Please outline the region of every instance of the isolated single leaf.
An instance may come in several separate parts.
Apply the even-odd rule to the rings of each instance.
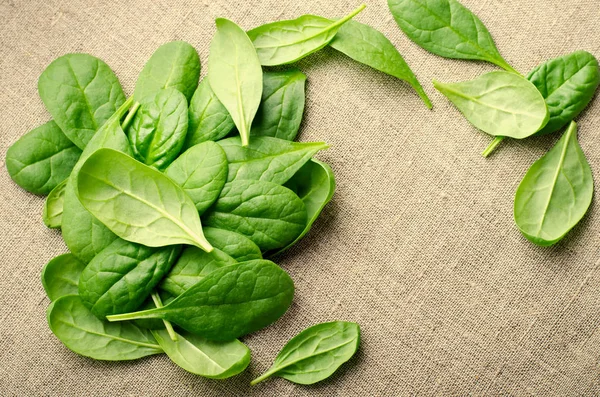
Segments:
[[[448,58],[478,60],[491,62],[509,71],[516,73],[512,67],[504,60],[498,51],[489,32],[482,22],[469,10],[455,0],[388,0],[388,5],[393,16],[400,27],[411,40],[425,49],[437,55]]]
[[[286,312],[292,301],[294,292],[294,283],[286,272],[272,262],[264,260],[254,260],[217,269],[164,307],[126,314],[107,316],[108,321],[118,321],[145,318],[160,318],[171,322],[190,332],[211,340],[228,341],[258,330],[274,322]]]
[[[123,153],[110,149],[99,149],[88,158],[79,170],[78,179],[77,196],[86,209],[118,236],[126,240],[151,247],[157,247],[176,244],[191,244],[210,252],[212,248],[203,235],[198,213],[192,201],[183,189],[162,173],[137,161]]]
[[[230,114],[239,132],[244,145],[248,144],[251,125],[261,101],[262,87],[262,69],[252,42],[241,28],[231,21],[221,18],[216,19],[217,31],[211,43],[208,64],[208,79],[211,87],[218,99]]]
[[[329,45],[333,48],[343,53],[358,62],[362,63],[387,74],[408,82],[421,98],[428,108],[432,109],[432,104],[423,89],[416,77],[404,59],[393,44],[382,33],[368,25],[353,21],[347,21],[339,30]]]
[[[42,218],[46,226],[50,228],[61,228],[62,216],[64,205],[64,196],[68,179],[66,179],[55,187],[50,193],[46,199],[43,207]]]
[[[251,382],[252,386],[272,376],[278,376],[299,384],[312,384],[325,379],[332,375],[342,364],[350,359],[358,349],[360,338],[360,329],[358,324],[344,321],[334,321],[336,322],[323,323],[307,328],[288,342],[277,356],[273,365],[267,372]]]
[[[76,295],[78,292],[78,284],[81,273],[86,266],[73,255],[69,253],[58,256],[54,258],[44,266],[41,276],[42,284],[50,301],[54,301],[63,296],[68,295]]]
[[[173,162],[165,171],[166,175],[182,187],[192,200],[200,215],[216,201],[226,181],[228,172],[228,165],[226,155],[219,145],[211,141],[207,141],[196,145],[186,151]]]
[[[346,16],[336,21],[313,15],[304,15],[296,19],[279,21],[260,26],[249,31],[248,35],[254,44],[261,64],[265,66],[272,66],[292,63],[323,48],[331,41],[342,25],[363,10],[366,6],[362,5]]]
[[[243,235],[231,231],[209,227],[204,227],[203,230],[206,238],[213,246],[227,254],[239,262],[249,261],[255,259],[262,259],[261,249],[251,240]]]
[[[59,184],[68,177],[81,154],[81,150],[69,140],[53,120],[41,126],[24,135],[9,148],[6,154],[6,166],[9,174],[15,183],[31,193],[44,195],[49,193]]]
[[[474,126],[492,136],[506,136],[518,139],[522,139],[532,135],[545,126],[549,118],[549,114],[544,99],[536,87],[523,77],[513,73],[501,71],[495,71],[483,75],[473,80],[456,83],[443,83],[434,81],[434,86],[452,102]]]
[[[600,82],[600,76],[598,62],[592,54],[584,51],[576,51],[576,52],[545,62],[531,71],[527,77],[538,89],[542,94],[546,101],[550,115],[549,123],[536,134],[541,135],[555,132],[573,120],[591,101]]]
[[[38,83],[38,90],[41,98],[49,112],[58,126],[71,141],[82,150],[96,132],[125,101],[125,97],[120,84],[117,78],[108,65],[101,60],[90,55],[77,53],[63,55],[52,62],[40,76]]]
[[[239,180],[259,180],[281,184],[285,183],[290,178],[314,155],[320,150],[326,149],[330,146],[323,142],[294,142],[265,136],[253,138],[252,142],[247,146],[242,146],[240,139],[236,137],[225,139],[218,142],[225,152],[229,166],[228,181]]]
[[[545,155],[534,163],[528,171],[517,189],[514,205],[514,215],[515,221],[520,230],[526,238],[536,244],[543,246],[549,246],[554,244],[564,237],[584,216],[590,206],[593,195],[593,179],[590,167],[582,150],[577,140],[577,125],[572,121],[569,128],[553,148]]]

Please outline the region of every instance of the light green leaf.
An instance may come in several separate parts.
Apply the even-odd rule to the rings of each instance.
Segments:
[[[55,187],[50,193],[46,199],[43,209],[42,217],[45,225],[50,228],[61,228],[62,216],[64,205],[64,197],[68,179],[66,179]]]
[[[41,278],[42,284],[47,295],[52,302],[63,296],[68,295],[76,295],[78,292],[78,284],[81,273],[86,266],[73,255],[68,253],[56,257],[46,264],[42,271]]]

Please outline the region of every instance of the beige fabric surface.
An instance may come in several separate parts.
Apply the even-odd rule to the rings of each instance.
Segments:
[[[50,258],[67,251],[59,232],[45,228],[40,217],[44,199],[23,191],[10,180],[3,163],[7,148],[24,133],[50,119],[35,88],[41,71],[55,58],[69,52],[88,52],[105,60],[117,74],[127,94],[131,95],[137,74],[158,45],[174,39],[188,40],[199,50],[204,74],[215,17],[228,17],[247,29],[273,20],[293,18],[306,13],[338,18],[360,5],[347,0],[173,1],[0,0],[0,396],[428,396],[439,395],[600,396],[600,208],[596,199],[587,217],[555,248],[539,248],[524,240],[512,222],[513,193],[528,167],[554,144],[559,135],[504,143],[494,156],[484,160],[479,154],[491,139],[473,128],[447,100],[433,89],[430,80],[455,81],[473,78],[496,67],[484,63],[448,60],[426,52],[405,37],[392,19],[385,1],[367,1],[368,8],[356,18],[383,31],[402,52],[435,104],[430,112],[408,85],[359,64],[328,48],[297,64],[308,76],[306,112],[299,139],[327,141],[332,147],[318,157],[332,165],[338,182],[336,195],[306,238],[277,262],[292,275],[297,287],[294,303],[281,321],[244,339],[253,351],[253,361],[245,373],[224,381],[207,380],[184,372],[162,355],[125,363],[100,362],[76,356],[49,332],[44,314],[49,302],[40,283],[40,269]],[[583,48],[600,57],[600,14],[598,0],[463,0],[487,25],[504,57],[522,74],[547,59]],[[277,378],[251,388],[248,382],[267,368],[286,341],[308,325],[336,319],[355,321],[363,326],[361,351],[332,378],[314,386],[299,386]],[[600,178],[600,102],[597,98],[579,118],[581,144],[598,182]]]

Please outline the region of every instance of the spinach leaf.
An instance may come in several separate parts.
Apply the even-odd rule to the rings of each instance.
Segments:
[[[306,76],[300,71],[296,69],[293,69],[284,71],[263,73],[263,84],[262,101],[252,125],[251,136],[268,136],[293,141],[298,132],[301,123],[304,110],[305,100],[305,88]]]
[[[434,86],[452,102],[474,126],[492,136],[507,136],[518,139],[523,139],[535,133],[545,126],[549,119],[549,114],[543,97],[533,84],[524,78],[516,74],[502,71],[495,71],[483,75],[473,80],[456,83],[442,83],[434,81]]]
[[[152,334],[164,351],[174,363],[187,371],[197,375],[212,379],[223,379],[231,377],[244,371],[251,361],[251,353],[247,346],[238,340],[227,341],[223,342],[211,341],[196,335],[180,331],[176,342],[171,340],[166,330],[153,330]]]
[[[218,99],[230,114],[239,132],[244,145],[248,144],[251,125],[261,101],[262,87],[262,69],[255,50],[250,40],[244,31],[233,22],[219,17],[216,21],[217,31],[211,43],[208,64],[208,79],[211,87]]]
[[[51,330],[60,341],[68,348],[77,354],[99,360],[117,361],[126,360],[131,360],[163,352],[149,331],[141,329],[133,324],[127,322],[114,324],[99,320],[85,307],[77,295],[67,295],[59,298],[48,307],[47,314],[47,319]]]
[[[66,179],[55,187],[50,193],[46,199],[43,209],[42,217],[45,225],[50,228],[60,228],[61,224],[64,202],[64,196],[68,179]]]
[[[219,145],[211,141],[207,141],[196,145],[186,151],[180,156],[166,169],[165,174],[182,187],[192,200],[200,215],[216,201],[226,181],[228,170],[228,165],[226,155]]]
[[[195,284],[202,280],[203,278],[215,269],[235,264],[237,261],[222,251],[215,248],[212,252],[208,253],[196,247],[187,247],[171,270],[161,283],[160,288],[165,291],[174,296],[180,295]]]
[[[555,132],[575,118],[591,101],[600,82],[600,76],[597,59],[591,54],[584,51],[575,52],[549,61],[533,69],[526,78],[539,89],[546,101],[550,115],[550,119],[547,125],[536,134],[540,135]]]
[[[199,143],[207,141],[215,141],[223,138],[229,134],[235,126],[232,119],[227,110],[219,100],[212,89],[207,79],[203,79],[200,83],[191,100],[188,111],[189,117],[188,130],[185,143],[184,148],[189,148]]]
[[[203,229],[206,239],[217,249],[219,249],[239,262],[249,261],[255,259],[262,259],[262,254],[259,247],[249,239],[241,234],[226,230],[209,227],[204,227]]]
[[[264,251],[284,247],[296,238],[304,230],[307,219],[306,210],[302,201],[290,190],[275,183],[262,181],[236,180],[225,185],[218,200],[203,216],[203,221],[205,225],[236,232],[246,236]]]
[[[254,260],[217,269],[164,307],[138,312],[108,316],[108,321],[118,321],[145,318],[160,318],[171,322],[190,332],[212,340],[228,341],[260,329],[274,322],[286,312],[292,301],[294,292],[294,284],[288,274],[274,263],[264,260]]]
[[[393,16],[400,27],[409,38],[423,48],[437,55],[448,58],[478,60],[488,61],[510,72],[517,73],[500,55],[489,32],[481,21],[472,12],[455,0],[388,0],[388,5]]]
[[[95,315],[99,318],[103,318],[107,315],[127,312],[136,310],[152,292],[154,288],[169,271],[175,262],[181,251],[181,246],[172,246],[153,248],[117,239],[102,251],[87,265],[80,278],[78,291],[83,304]]]
[[[366,5],[362,5],[340,20],[334,21],[316,15],[304,15],[296,19],[274,22],[260,26],[249,31],[248,35],[254,44],[261,64],[265,66],[272,66],[292,63],[325,47],[334,37],[342,25],[364,9]]]
[[[53,120],[43,125],[34,129],[23,136],[10,147],[6,154],[6,167],[11,178],[22,188],[32,193],[44,195],[49,193],[59,184],[68,177],[81,154],[81,150],[71,142]]]
[[[188,126],[188,115],[186,98],[182,93],[173,88],[159,90],[154,96],[145,97],[138,111],[128,132],[134,155],[140,161],[162,171],[177,157],[183,146]]]
[[[572,121],[567,131],[552,149],[532,165],[521,182],[516,193],[514,205],[514,215],[515,221],[520,230],[526,238],[537,245],[546,246],[553,245],[565,236],[583,217],[590,206],[593,195],[593,179],[590,167],[577,141],[577,125]]]
[[[342,25],[338,32],[329,44],[333,48],[343,53],[358,62],[362,63],[387,74],[408,82],[421,98],[428,108],[432,108],[431,102],[414,74],[404,59],[392,43],[379,31],[367,25],[351,20]]]
[[[135,102],[142,102],[145,97],[153,97],[159,90],[172,87],[184,94],[187,100],[189,100],[197,87],[200,73],[200,61],[197,53],[193,46],[186,42],[182,41],[174,41],[162,45],[156,50],[145,65],[139,76],[135,86],[134,96]]]
[[[299,143],[265,136],[254,138],[248,146],[242,146],[239,137],[229,138],[218,142],[225,152],[229,166],[228,181],[239,180],[259,180],[282,184],[288,180],[316,153],[329,147],[325,142]]]
[[[90,55],[74,53],[59,57],[48,66],[41,75],[38,82],[39,95],[58,126],[71,141],[82,150],[95,133],[125,101],[125,97],[118,80],[108,65],[101,60]]]
[[[254,385],[272,376],[278,376],[299,384],[312,384],[328,378],[344,363],[352,357],[358,349],[360,338],[360,329],[358,324],[344,321],[335,321],[316,325],[308,328],[297,335],[288,342],[277,356],[273,365],[268,371],[250,383]]]
[[[77,294],[78,292],[78,283],[80,275],[86,265],[81,262],[73,255],[69,253],[58,256],[54,258],[44,266],[41,276],[42,284],[47,295],[52,302],[63,296]]]
[[[325,206],[332,198],[334,194],[336,185],[334,175],[330,166],[315,159],[311,159],[284,185],[298,195],[305,205],[307,212],[308,221],[303,231],[294,241],[278,251],[273,253],[269,253],[270,256],[283,252],[299,241],[303,237],[307,234],[311,227],[318,217]]]
[[[203,236],[199,215],[192,201],[184,190],[159,171],[147,166],[120,152],[112,149],[99,149],[87,158],[78,173],[77,195],[82,205],[114,233],[125,240],[152,247],[176,244],[191,244],[210,252],[212,247]]]

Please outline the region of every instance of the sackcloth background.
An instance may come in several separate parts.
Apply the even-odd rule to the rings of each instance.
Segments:
[[[308,76],[306,113],[299,137],[301,141],[327,141],[332,147],[317,157],[333,165],[338,185],[336,195],[306,238],[276,261],[292,275],[297,288],[293,306],[284,317],[270,327],[242,339],[252,348],[253,361],[245,373],[224,381],[207,380],[185,372],[162,355],[124,363],[99,362],[76,356],[49,331],[44,314],[49,302],[40,283],[40,269],[51,258],[67,251],[59,232],[47,229],[41,220],[43,198],[25,192],[9,179],[4,163],[6,149],[24,133],[50,119],[36,91],[38,76],[53,59],[68,52],[88,52],[108,62],[130,96],[137,76],[149,56],[163,42],[180,39],[193,43],[200,55],[204,74],[216,16],[230,18],[246,29],[275,20],[290,19],[308,13],[334,18],[343,16],[359,5],[360,1],[336,0],[156,1],[0,0],[0,396],[561,396],[600,396],[600,204],[595,199],[587,216],[563,241],[551,248],[538,248],[524,239],[513,223],[512,208],[515,189],[530,165],[552,147],[560,134],[521,141],[508,140],[487,160],[479,155],[491,138],[473,128],[451,104],[432,87],[431,80],[462,81],[498,68],[486,63],[442,59],[416,46],[397,28],[384,0],[366,1],[368,7],[356,19],[380,30],[397,46],[422,83],[435,105],[430,112],[407,84],[373,70],[327,48],[297,63]],[[583,48],[600,58],[600,5],[597,0],[461,0],[486,23],[504,57],[522,74],[548,59]],[[316,323],[337,319],[355,321],[361,324],[363,334],[360,352],[329,380],[312,386],[295,385],[277,377],[252,388],[248,382],[271,365],[276,354],[295,333]],[[598,97],[578,119],[580,141],[592,167],[597,183],[600,179],[600,102]]]

